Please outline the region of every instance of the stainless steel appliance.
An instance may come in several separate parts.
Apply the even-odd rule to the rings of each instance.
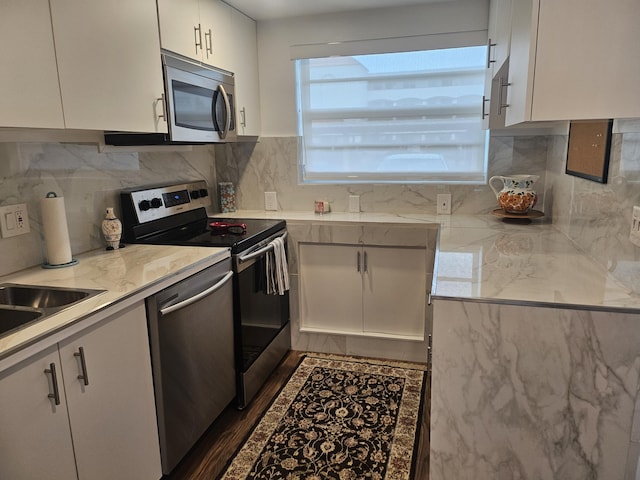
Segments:
[[[229,142],[237,140],[234,103],[235,95],[234,77],[232,73],[215,69],[209,66],[166,51],[162,55],[165,86],[165,93],[160,103],[163,109],[161,116],[168,125],[168,134],[156,133],[149,134],[112,132],[105,134],[105,143],[111,145],[199,144]]]
[[[148,298],[146,302],[148,319],[153,373],[163,474],[171,471],[235,396],[235,377],[233,339],[232,276],[231,264],[228,258]]]
[[[273,238],[286,237],[286,222],[282,220],[264,219],[211,218],[207,216],[206,208],[210,205],[209,191],[205,181],[155,186],[132,189],[122,192],[121,197],[123,232],[123,241],[130,243],[139,243],[227,247],[231,249],[233,273],[234,340],[236,361],[236,403],[238,408],[244,408],[290,348],[289,295],[272,295],[265,292],[265,257],[273,247]]]

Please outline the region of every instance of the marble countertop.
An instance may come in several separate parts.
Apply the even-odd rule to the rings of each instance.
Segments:
[[[137,301],[230,256],[228,248],[162,246],[156,245],[128,245],[122,249],[112,251],[98,250],[75,256],[80,263],[69,267],[53,269],[44,269],[38,266],[1,277],[0,283],[12,283],[60,287],[105,290],[99,294],[0,338],[0,367],[3,359],[26,347],[50,338],[55,343],[57,334],[97,313],[120,309],[127,301]]]
[[[214,215],[243,218],[281,218],[291,222],[337,222],[392,223],[438,225],[439,235],[432,298],[572,308],[640,313],[640,298],[634,292],[640,291],[640,266],[631,265],[632,270],[625,283],[614,277],[601,265],[608,264],[605,251],[600,265],[581,251],[561,232],[545,219],[534,220],[529,224],[508,223],[493,215],[452,215],[380,214],[331,212],[321,215],[310,212],[302,212],[245,210],[229,214]]]

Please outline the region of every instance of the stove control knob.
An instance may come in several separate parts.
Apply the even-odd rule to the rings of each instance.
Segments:
[[[198,199],[200,196],[200,192],[198,190],[195,190],[191,191],[191,198],[194,199]]]
[[[151,200],[151,208],[160,208],[163,204],[161,199],[156,197]]]
[[[142,211],[146,211],[150,209],[151,207],[151,202],[147,200],[141,200],[138,205],[140,210]]]
[[[199,192],[199,196],[203,198],[208,196],[208,192],[207,189],[200,189]]]

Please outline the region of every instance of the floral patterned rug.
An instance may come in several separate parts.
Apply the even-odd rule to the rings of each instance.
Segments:
[[[222,476],[222,480],[268,479],[307,480],[354,480],[359,479],[382,480],[411,479],[415,445],[419,430],[425,371],[418,365],[331,356],[305,356],[288,382],[281,391]]]

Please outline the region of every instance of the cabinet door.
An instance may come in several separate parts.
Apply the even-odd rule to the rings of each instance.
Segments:
[[[140,303],[110,319],[102,322],[88,332],[80,334],[60,344],[60,354],[65,374],[65,385],[69,406],[69,416],[74,442],[79,480],[115,479],[156,480],[162,476],[147,330],[144,304]],[[82,357],[77,356],[82,346],[86,370],[82,366]],[[87,373],[88,385],[80,377]]]
[[[362,333],[362,277],[358,269],[358,254],[362,263],[361,246],[356,246],[329,244],[299,244],[300,280],[301,324],[303,328],[316,329],[327,332],[345,332]]]
[[[233,59],[233,55],[231,51],[231,35],[232,29],[231,22],[232,20],[231,13],[233,9],[227,5],[217,0],[200,0],[199,5],[200,18],[204,46],[202,62],[225,70],[232,71]]]
[[[541,0],[540,5],[535,74],[535,86],[533,94],[532,120],[560,120],[640,117],[640,98],[638,80],[640,76],[640,55],[635,50],[640,42],[640,0],[611,0],[604,2],[597,0]]]
[[[377,247],[365,246],[364,251],[366,262],[364,274],[363,307],[364,331],[386,334],[416,337],[416,339],[424,339],[425,323],[425,307],[427,294],[426,279],[426,250],[421,248]]]
[[[537,27],[539,0],[513,0],[512,7],[511,41],[509,71],[509,86],[507,90],[507,99],[508,107],[505,114],[505,122],[507,126],[531,120],[531,113],[533,89],[533,83],[535,64],[535,52],[538,32]]]
[[[500,68],[508,57],[510,52],[511,32],[511,4],[512,0],[497,0],[491,4],[496,4],[495,19],[495,30],[492,37],[492,42],[495,43],[494,50],[494,73]]]
[[[107,2],[88,2],[81,0],[50,0],[65,123],[66,127],[72,129],[113,130],[143,132],[167,132],[166,122],[158,116],[162,109],[159,99],[164,91],[162,75],[156,7],[155,0],[114,0]]]
[[[0,374],[0,479],[77,479],[62,378],[57,345],[46,350]],[[53,391],[53,383],[51,374],[45,374],[45,369],[50,369],[51,363],[55,364],[60,404],[56,406],[53,399],[47,397]]]
[[[0,62],[3,72],[0,77],[0,127],[64,128],[64,124],[52,32],[49,5],[48,0],[3,0],[0,9]]]
[[[232,18],[233,38],[232,47],[234,63],[232,69],[235,75],[236,114],[239,135],[254,136],[259,136],[261,132],[259,85],[256,22],[239,11],[232,9]]]
[[[198,0],[158,0],[157,3],[161,42],[163,48],[201,62],[203,53],[204,37],[200,25]]]

